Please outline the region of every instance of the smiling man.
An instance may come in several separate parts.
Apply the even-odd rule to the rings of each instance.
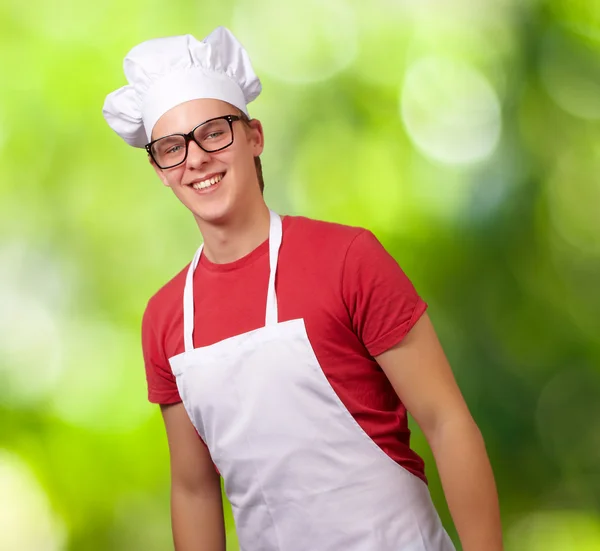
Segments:
[[[246,106],[260,94],[261,86],[244,49],[228,30],[220,27],[201,42],[189,35],[151,40],[138,45],[126,56],[124,68],[129,84],[107,96],[103,113],[110,126],[130,145],[145,149],[158,176],[195,218],[203,240],[192,261],[149,300],[142,322],[142,342],[150,402],[160,404],[170,449],[172,522],[176,551],[225,551],[225,539],[219,473],[233,510],[240,547],[245,551],[453,551],[453,546],[431,502],[422,459],[411,449],[407,415],[410,411],[431,445],[464,551],[501,551],[502,543],[496,490],[483,440],[465,404],[420,297],[402,269],[368,230],[293,216],[280,216],[265,205],[260,159],[265,142],[261,122],[249,118]]]

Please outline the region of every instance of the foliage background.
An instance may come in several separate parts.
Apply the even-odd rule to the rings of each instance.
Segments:
[[[228,25],[249,50],[265,90],[250,110],[265,126],[267,147],[263,157],[268,205],[276,210],[371,228],[395,256],[430,305],[431,314],[470,407],[485,436],[499,485],[508,551],[588,551],[600,549],[600,165],[600,3],[587,0],[303,0],[140,1],[6,0],[0,6],[0,419],[0,549],[8,551],[156,551],[172,548],[168,504],[168,454],[158,409],[147,403],[139,339],[140,318],[148,297],[189,261],[200,240],[191,217],[154,175],[142,151],[127,147],[106,125],[100,112],[105,95],[125,84],[121,61],[130,48],[147,38],[188,33],[202,39],[217,25]],[[455,537],[431,455],[421,434],[415,429],[414,445],[427,461],[432,493],[450,533]],[[238,547],[229,520],[231,551]]]

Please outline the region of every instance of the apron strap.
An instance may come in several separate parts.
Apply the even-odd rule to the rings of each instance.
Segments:
[[[265,325],[275,325],[278,321],[278,310],[275,283],[279,251],[282,239],[282,224],[280,216],[276,213],[270,210],[269,254],[270,268],[270,272],[267,295],[266,314],[266,318]],[[194,324],[194,300],[193,279],[195,270],[197,266],[204,246],[201,244],[188,268],[183,296],[184,340],[184,350],[187,352],[194,350],[193,338]]]
[[[278,262],[279,251],[282,240],[282,222],[280,216],[276,213],[270,210],[269,254],[270,266],[270,273],[268,286],[266,310],[266,315],[265,326],[277,325],[278,319],[278,308],[275,287],[276,274]]]
[[[193,341],[194,319],[194,303],[193,280],[194,273],[200,258],[203,247],[203,243],[198,249],[190,265],[187,273],[185,286],[183,296],[184,337],[184,347],[186,353],[194,349]]]

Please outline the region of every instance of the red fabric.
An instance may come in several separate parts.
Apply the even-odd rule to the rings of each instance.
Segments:
[[[303,317],[311,344],[323,370],[334,390],[362,428],[387,454],[411,472],[425,480],[423,460],[410,449],[407,413],[384,373],[373,358],[400,342],[427,308],[398,264],[368,230],[286,215],[283,219],[283,239],[280,251],[276,284],[280,322]],[[269,273],[267,241],[238,261],[224,265],[212,264],[203,254],[194,276],[195,306],[194,347],[206,346],[230,337],[264,326],[267,285]],[[142,339],[150,402],[166,404],[180,402],[180,397],[167,359],[184,351],[183,336],[183,294],[187,267],[151,297],[143,318]]]

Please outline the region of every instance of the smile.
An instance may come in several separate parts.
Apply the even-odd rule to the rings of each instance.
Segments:
[[[192,183],[191,185],[195,190],[205,189],[221,181],[225,173],[221,173],[208,179]]]

